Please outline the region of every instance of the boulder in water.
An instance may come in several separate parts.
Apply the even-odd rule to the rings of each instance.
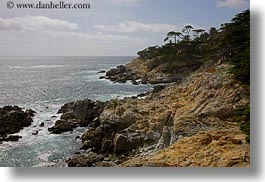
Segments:
[[[31,109],[28,109],[25,111],[29,116],[34,117],[36,113],[35,111]]]
[[[7,137],[5,136],[1,138],[0,137],[0,142],[5,141],[6,142],[10,141],[14,142],[19,140],[19,139],[23,137],[16,135],[11,135]]]
[[[62,113],[61,118],[60,120],[56,121],[55,125],[51,128],[49,128],[49,131],[56,134],[60,134],[60,133],[73,130],[73,128],[80,127],[86,127],[94,121],[103,111],[105,106],[105,102],[96,101],[92,101],[89,99],[83,99],[85,100],[80,100],[68,103],[61,107],[61,108],[58,112],[58,113]]]
[[[28,110],[28,112],[24,112],[22,109],[17,106],[6,106],[2,108],[0,108],[0,136],[3,136],[7,134],[11,134],[19,132],[19,131],[25,127],[26,127],[30,126],[33,121],[32,118],[34,110]]]
[[[73,127],[71,123],[66,120],[58,120],[57,122],[56,120],[55,126],[51,127],[53,128],[48,128],[48,131],[52,132],[54,134],[61,134],[63,132],[72,131],[73,129]]]

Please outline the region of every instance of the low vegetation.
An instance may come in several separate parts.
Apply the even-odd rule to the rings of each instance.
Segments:
[[[192,60],[202,62],[214,60],[224,63],[231,64],[230,74],[232,74],[234,79],[241,83],[243,87],[250,91],[250,11],[246,10],[238,14],[232,19],[230,23],[222,24],[220,29],[212,27],[208,32],[201,29],[195,29],[190,25],[185,26],[181,32],[170,31],[167,35],[165,39],[166,44],[162,46],[156,46],[148,48],[138,52],[138,55],[143,59],[156,59],[157,61],[170,63],[169,70],[175,69],[173,62],[188,61]],[[242,108],[238,109],[234,116],[233,121],[242,122],[241,126],[241,130],[247,134],[246,140],[250,142],[250,107],[249,105]]]
[[[148,48],[138,52],[138,55],[143,59],[155,59],[166,62],[193,60],[202,61],[217,60],[228,63],[233,65],[231,72],[234,76],[235,79],[247,85],[250,85],[250,11],[248,10],[236,15],[230,23],[222,24],[219,29],[213,27],[208,32],[201,29],[195,29],[190,25],[185,26],[182,32],[178,32],[172,31],[168,33],[165,39],[166,44],[162,46],[156,46]]]
[[[250,141],[250,107],[249,105],[247,106],[242,107],[238,109],[237,108],[237,112],[236,110],[233,120],[237,122],[241,122],[241,124],[240,129],[245,132],[247,136],[246,139],[249,143]]]

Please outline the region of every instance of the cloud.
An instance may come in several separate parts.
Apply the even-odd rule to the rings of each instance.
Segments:
[[[78,32],[79,28],[79,24],[69,22],[64,20],[54,19],[42,16],[27,16],[25,17],[4,18],[0,18],[0,32],[10,34],[17,33],[22,34],[26,32],[31,34],[36,35],[33,33],[49,35],[51,37],[62,37],[66,39],[70,38],[74,38],[77,40],[95,41],[96,42],[100,41],[105,42],[115,42],[113,43],[122,42],[135,40],[139,40],[128,36],[120,35],[115,35],[98,32],[88,32],[86,33]]]
[[[157,32],[157,33],[161,32],[161,33],[170,31],[178,29],[177,26],[168,24],[147,24],[135,21],[124,21],[124,22],[113,25],[96,25],[93,27],[101,31],[111,32],[126,33],[138,32],[142,31],[151,32]]]
[[[72,23],[62,20],[55,19],[51,19],[47,17],[41,16],[28,16],[24,17],[4,18],[0,18],[0,31],[3,30],[8,30],[12,31],[16,30],[27,31],[46,31],[44,30],[51,31],[60,31],[77,30],[78,28],[78,24]]]
[[[78,24],[70,22],[64,20],[54,19],[42,16],[25,16],[27,17],[0,18],[0,35],[1,39],[0,44],[0,56],[38,56],[45,55],[51,56],[55,55],[60,56],[77,55],[75,56],[100,55],[121,55],[130,53],[132,55],[141,47],[146,44],[147,39],[142,39],[130,36],[98,32],[81,32]]]
[[[144,40],[138,38],[134,38],[127,36],[120,35],[106,34],[99,32],[84,33],[76,32],[53,32],[53,33],[49,35],[52,36],[56,38],[60,38],[61,39],[69,42],[69,41],[73,42],[69,45],[71,45],[83,43],[89,43],[92,45],[126,45],[124,44],[131,45],[143,44]]]
[[[107,0],[109,1],[115,5],[117,6],[128,7],[137,7],[141,6],[142,0]]]
[[[241,8],[247,7],[248,5],[248,4],[247,0],[224,0],[222,1],[218,1],[217,3],[217,7],[221,7],[222,8],[224,7],[236,9]]]

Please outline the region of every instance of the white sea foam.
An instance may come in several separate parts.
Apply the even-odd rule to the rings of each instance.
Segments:
[[[53,162],[40,162],[39,164],[31,166],[35,168],[40,167],[53,167],[57,166],[57,164]]]
[[[77,59],[78,64],[74,64],[72,59],[67,61],[63,57],[61,61],[53,58],[40,60],[35,62],[35,58],[30,61],[26,58],[5,62],[7,69],[1,67],[0,78],[0,88],[4,88],[0,92],[1,105],[18,105],[26,109],[30,108],[37,112],[33,119],[34,121],[31,126],[25,128],[15,135],[19,135],[23,137],[17,142],[5,142],[0,145],[0,164],[7,166],[32,166],[37,167],[58,166],[58,162],[64,161],[65,157],[70,156],[80,148],[81,143],[74,138],[80,136],[87,128],[78,128],[73,131],[59,135],[52,135],[47,129],[54,125],[55,121],[59,119],[61,115],[56,114],[60,107],[67,102],[86,98],[102,100],[107,100],[115,98],[121,98],[134,96],[143,91],[147,91],[149,88],[143,85],[135,86],[129,81],[125,84],[119,83],[114,83],[108,80],[99,80],[99,77],[106,74],[97,74],[98,70],[109,69],[109,65],[114,67],[123,63],[107,64],[104,67],[104,62],[93,61],[93,65],[89,65],[88,60],[83,58]],[[32,135],[35,131],[39,131],[37,135]],[[39,127],[43,121],[45,126]],[[8,69],[15,69],[11,73]],[[110,58],[114,62],[115,58]],[[25,68],[28,74],[25,74]],[[107,62],[110,62],[107,57]]]

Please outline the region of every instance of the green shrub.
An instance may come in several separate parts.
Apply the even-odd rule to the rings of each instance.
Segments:
[[[235,114],[233,120],[237,122],[242,122],[241,126],[240,124],[240,129],[247,135],[246,139],[249,143],[250,141],[250,106],[248,105],[249,106],[245,106],[240,108],[235,111]]]

